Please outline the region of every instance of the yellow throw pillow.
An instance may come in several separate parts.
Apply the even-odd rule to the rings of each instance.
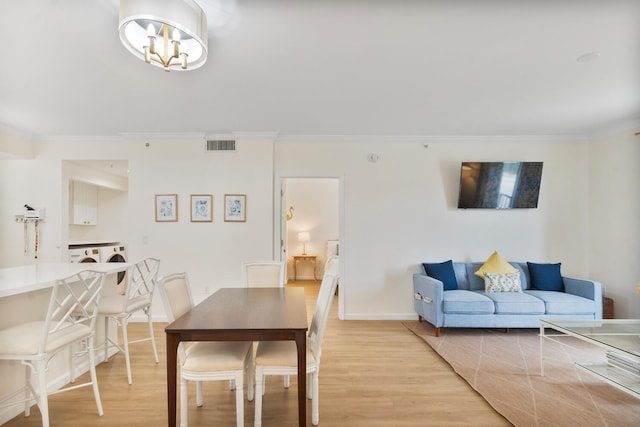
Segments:
[[[499,255],[497,251],[494,252],[487,260],[475,273],[475,275],[484,279],[485,278],[484,273],[504,274],[515,273],[519,271],[511,265]]]

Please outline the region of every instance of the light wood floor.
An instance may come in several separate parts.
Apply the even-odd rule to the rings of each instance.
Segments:
[[[358,427],[443,426],[509,426],[509,422],[496,412],[425,343],[409,331],[398,321],[340,321],[337,317],[337,296],[332,309],[324,341],[320,377],[320,425]],[[150,343],[134,344],[131,349],[133,385],[127,384],[123,355],[119,354],[96,367],[105,415],[98,417],[90,387],[49,397],[51,426],[77,427],[92,426],[161,426],[167,423],[164,324],[157,323],[155,330],[161,363],[154,364]],[[189,425],[194,426],[235,426],[235,396],[226,382],[217,381],[204,384],[204,407],[195,406],[195,386],[190,383],[189,410]],[[269,378],[263,402],[263,426],[297,426],[297,380],[292,377],[290,389],[283,389],[281,377]],[[3,426],[9,427],[42,426],[39,410],[34,405],[30,417],[18,416]],[[287,284],[305,287],[309,319],[312,314],[319,283],[307,281]],[[253,426],[254,404],[245,400],[245,426]],[[144,323],[130,324],[130,335],[141,336],[147,328]],[[310,422],[311,404],[308,400],[308,426]]]

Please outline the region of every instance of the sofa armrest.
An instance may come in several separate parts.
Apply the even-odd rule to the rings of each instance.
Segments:
[[[414,305],[416,312],[422,316],[426,321],[437,327],[443,326],[443,320],[442,306],[444,287],[442,282],[438,280],[423,274],[416,273],[413,275],[414,295]]]
[[[565,292],[571,294],[586,298],[594,301],[595,307],[595,319],[602,319],[602,284],[599,282],[589,280],[566,277],[562,277],[564,286]]]

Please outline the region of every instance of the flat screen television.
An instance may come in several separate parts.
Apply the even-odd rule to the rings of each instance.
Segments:
[[[470,208],[491,209],[516,209],[520,208],[527,209],[537,208],[543,164],[542,162],[463,162],[461,167],[458,208],[466,209]]]

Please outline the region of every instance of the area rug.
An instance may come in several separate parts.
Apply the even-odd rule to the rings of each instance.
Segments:
[[[512,329],[508,331],[488,329],[442,328],[441,337],[435,338],[433,327],[427,322],[403,322],[405,326],[428,344],[499,413],[516,426],[604,426],[608,427],[640,426],[640,399],[615,388],[575,365],[575,362],[606,361],[605,350],[571,337],[558,337],[557,341],[545,340],[545,377],[540,376],[540,341],[537,329]]]

